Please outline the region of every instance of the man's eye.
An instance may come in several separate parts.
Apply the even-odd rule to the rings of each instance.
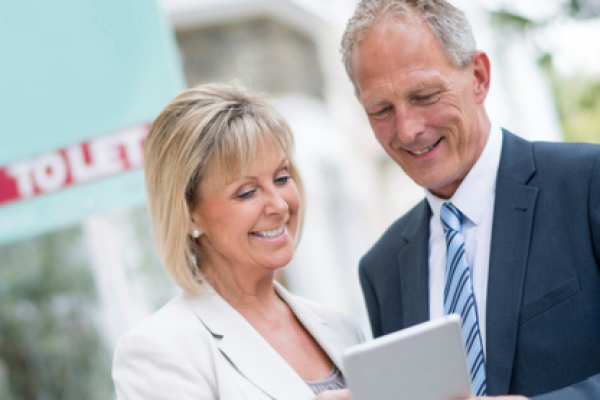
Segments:
[[[434,99],[439,93],[440,92],[434,92],[434,93],[423,95],[417,96],[415,97],[415,101],[419,103],[425,103]]]
[[[254,189],[241,193],[238,197],[240,199],[246,199],[250,198],[255,194],[256,190]]]
[[[371,112],[371,115],[376,116],[380,116],[384,115],[390,111],[391,109],[391,107],[389,106],[376,111]]]
[[[291,176],[287,175],[283,176],[282,176],[275,179],[275,184],[279,186],[282,186],[285,185],[291,178],[292,180]]]

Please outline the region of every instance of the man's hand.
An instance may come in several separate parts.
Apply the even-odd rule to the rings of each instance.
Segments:
[[[515,395],[509,395],[505,396],[499,396],[479,397],[474,397],[462,399],[465,400],[486,400],[490,399],[503,400],[529,400],[529,399],[523,396]]]
[[[350,400],[350,393],[348,389],[344,389],[340,390],[331,390],[325,391],[316,396],[313,400]]]

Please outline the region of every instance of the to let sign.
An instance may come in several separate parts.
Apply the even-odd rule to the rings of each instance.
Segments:
[[[62,149],[12,163],[0,168],[0,206],[9,203],[56,191],[71,185],[88,182],[111,176],[130,169],[142,167],[143,161],[143,148],[149,125],[141,125],[122,130]]]

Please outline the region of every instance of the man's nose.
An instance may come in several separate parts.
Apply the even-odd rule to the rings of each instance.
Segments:
[[[419,112],[412,105],[400,105],[396,107],[396,137],[404,144],[412,144],[416,139],[424,130],[424,122]]]

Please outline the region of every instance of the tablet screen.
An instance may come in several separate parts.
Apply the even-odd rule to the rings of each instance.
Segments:
[[[461,333],[461,319],[456,313],[417,325],[346,349],[343,354],[345,378],[353,400],[397,399],[448,400],[472,395],[470,378]]]

